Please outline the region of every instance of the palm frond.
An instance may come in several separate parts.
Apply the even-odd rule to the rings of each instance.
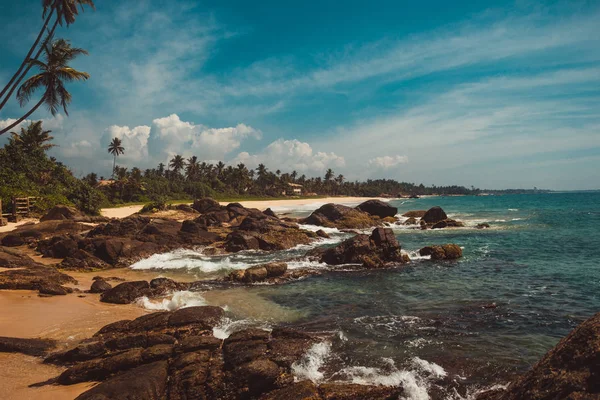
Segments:
[[[39,74],[31,77],[25,81],[17,91],[17,98],[21,106],[22,107],[29,102],[33,94],[36,90],[44,85],[44,74]]]

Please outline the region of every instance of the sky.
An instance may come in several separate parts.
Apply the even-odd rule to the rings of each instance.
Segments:
[[[476,186],[482,188],[542,188],[563,190],[600,189],[600,1],[353,1],[283,2],[279,1],[97,0],[97,11],[86,10],[71,27],[58,29],[57,35],[90,52],[72,63],[73,67],[92,74],[89,81],[68,86],[74,97],[67,116],[40,109],[31,116],[33,120],[42,119],[58,145],[51,153],[70,167],[78,177],[93,171],[109,177],[113,160],[106,147],[114,136],[122,139],[126,153],[117,160],[121,166],[151,168],[177,154],[253,167],[262,162],[269,168],[315,176],[330,168],[350,180],[384,178],[427,184]],[[0,1],[0,83],[7,82],[18,67],[42,24],[39,0]],[[13,99],[0,113],[0,128],[27,112]],[[0,145],[5,143],[8,135],[2,135]]]

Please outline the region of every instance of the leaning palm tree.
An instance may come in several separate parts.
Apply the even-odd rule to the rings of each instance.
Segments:
[[[86,50],[71,47],[69,42],[63,39],[58,39],[45,46],[45,62],[37,60],[31,60],[30,62],[39,68],[41,72],[27,79],[17,92],[17,97],[22,107],[27,104],[36,90],[42,87],[44,88],[44,92],[41,98],[35,106],[22,117],[12,124],[0,131],[0,135],[8,131],[16,126],[26,119],[44,103],[53,116],[57,114],[61,106],[68,117],[67,105],[71,102],[72,97],[65,87],[65,82],[87,80],[89,77],[89,73],[77,71],[67,64],[81,54],[88,54]]]
[[[114,179],[116,163],[116,159],[119,155],[124,154],[125,149],[122,145],[122,140],[116,137],[112,139],[112,140],[108,147],[108,152],[113,155],[114,159],[113,164],[113,172],[112,176]]]
[[[180,155],[175,155],[171,160],[169,163],[170,168],[172,168],[176,175],[179,175],[179,171],[183,169],[185,164],[184,158]]]
[[[42,121],[38,121],[30,124],[25,128],[21,127],[20,133],[11,132],[12,137],[11,139],[11,143],[18,145],[27,153],[31,153],[38,150],[46,151],[56,146],[50,143],[54,138],[50,135],[51,131],[42,129]]]
[[[96,9],[93,0],[42,0],[44,23],[34,43],[27,54],[16,73],[12,77],[10,81],[5,86],[0,93],[0,110],[3,108],[13,93],[32,67],[31,60],[38,60],[44,49],[52,38],[58,23],[62,26],[64,22],[68,26],[74,22],[76,17],[79,13],[77,6],[81,6],[81,10],[84,11],[84,5],[89,5],[92,9]],[[46,38],[32,59],[31,56],[40,43],[42,37],[54,15],[56,16],[55,21]]]

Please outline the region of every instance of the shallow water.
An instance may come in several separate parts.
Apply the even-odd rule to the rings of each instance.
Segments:
[[[600,192],[467,197],[444,197],[392,201],[401,212],[439,205],[453,218],[467,222],[467,228],[421,231],[393,225],[404,250],[414,256],[419,248],[432,244],[455,243],[464,248],[464,256],[459,262],[434,262],[417,258],[403,268],[356,272],[328,272],[323,275],[280,286],[259,286],[242,290],[252,297],[257,296],[273,303],[272,308],[280,313],[276,320],[314,331],[334,332],[333,338],[309,355],[301,373],[317,377],[321,380],[345,380],[363,383],[401,384],[414,388],[410,398],[425,399],[430,397],[468,398],[476,389],[507,381],[511,375],[525,370],[579,323],[600,310],[600,267],[597,250],[600,246]],[[289,251],[269,254],[247,253],[225,257],[209,257],[188,253],[166,255],[160,260],[135,266],[142,269],[161,267],[204,277],[223,275],[228,271],[267,261],[301,256],[308,248],[304,246]],[[330,245],[347,237],[332,230],[332,240],[318,244]],[[480,222],[489,222],[491,229],[480,230],[473,228]],[[239,318],[246,318],[249,311],[239,309],[232,313]],[[268,319],[264,314],[251,316],[254,322]],[[290,267],[300,267],[307,262],[297,261]],[[296,210],[297,215],[306,215],[310,210]],[[219,304],[227,303],[227,296],[221,296]],[[497,308],[483,308],[494,302]]]

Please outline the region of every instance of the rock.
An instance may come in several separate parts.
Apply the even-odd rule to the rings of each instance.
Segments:
[[[365,266],[371,268],[392,262],[402,263],[403,259],[401,253],[401,248],[390,228],[376,228],[370,236],[361,234],[346,240],[337,246],[325,250],[317,249],[315,252],[320,261],[330,265],[351,264],[366,264]]]
[[[193,206],[191,206],[187,204],[179,204],[175,206],[175,209],[181,211],[192,214],[196,214],[199,212],[191,207]]]
[[[79,249],[66,258],[59,264],[59,268],[68,270],[83,271],[87,272],[107,269],[111,267],[110,265],[97,257],[96,257],[84,250]]]
[[[479,229],[485,229],[490,228],[490,225],[487,223],[479,223],[481,224],[477,224],[476,228]]]
[[[405,216],[403,217],[412,218],[421,218],[428,212],[425,210],[415,210],[413,211],[409,211],[401,215]]]
[[[206,225],[202,225],[199,223],[195,221],[191,220],[186,220],[182,222],[181,231],[194,234],[192,233],[198,233],[202,231],[206,231]]]
[[[55,340],[47,339],[29,339],[5,337],[0,337],[0,352],[20,353],[33,356],[42,356],[55,347],[57,343]]]
[[[310,381],[305,380],[284,388],[273,391],[262,397],[261,400],[321,400],[318,389],[315,384]]]
[[[405,225],[417,225],[418,223],[417,219],[414,217],[410,217],[402,224]]]
[[[360,204],[356,208],[362,211],[366,212],[371,215],[378,216],[379,218],[394,217],[398,212],[397,208],[389,205],[389,204],[379,200],[369,200]]]
[[[439,229],[451,227],[462,227],[466,226],[462,222],[451,219],[445,219],[434,224],[431,228],[434,229]]]
[[[237,270],[232,272],[228,275],[227,280],[240,282],[251,283],[264,281],[270,278],[275,278],[284,275],[287,270],[287,263],[275,262],[251,267],[244,270]]]
[[[442,208],[438,206],[430,208],[424,215],[423,215],[421,219],[427,223],[430,224],[435,224],[438,222],[448,219],[447,215],[446,214]]]
[[[231,218],[229,212],[226,210],[221,210],[217,211],[213,211],[203,214],[194,220],[194,221],[200,225],[210,227],[221,227],[230,224]]]
[[[268,359],[257,359],[241,366],[236,369],[235,374],[240,379],[242,384],[248,386],[248,392],[252,395],[257,396],[275,388],[275,384],[280,374],[280,370],[277,364]]]
[[[44,257],[59,258],[64,258],[71,257],[77,253],[79,249],[77,241],[67,235],[63,236],[55,236],[49,239],[43,240],[38,243],[37,249]]]
[[[44,286],[48,288],[69,283],[76,284],[76,280],[70,276],[60,272],[51,267],[46,267],[38,264],[24,269],[14,269],[0,272],[0,289],[19,290],[37,290]]]
[[[301,223],[328,227],[334,227],[348,229],[362,229],[379,225],[381,222],[377,220],[369,214],[360,210],[346,206],[330,203],[324,205],[315,211],[308,217],[302,220]]]
[[[264,213],[264,214],[271,217],[275,217],[276,218],[277,216],[274,211],[270,208],[268,208],[262,212]]]
[[[540,400],[567,399],[600,399],[600,313],[597,313],[574,329],[569,335],[564,338],[551,350],[528,372],[510,384],[506,390],[480,395],[477,400],[519,400],[523,399]]]
[[[116,376],[103,382],[77,397],[76,400],[159,400],[167,398],[168,363],[165,361],[159,361],[154,363],[143,365]]]
[[[211,212],[220,211],[223,209],[218,202],[211,198],[203,198],[201,199],[195,200],[192,206],[193,209],[203,214]]]
[[[256,237],[246,233],[240,232],[232,232],[227,236],[225,244],[225,249],[229,252],[237,252],[245,250],[255,250],[261,248],[258,240]]]
[[[44,283],[40,284],[38,289],[39,293],[52,296],[61,295],[65,295],[74,291],[70,288],[64,287],[60,285],[53,283]]]
[[[394,400],[400,398],[404,391],[401,388],[385,386],[370,386],[355,384],[333,384],[324,384],[320,386],[323,400],[352,400],[359,399],[382,400]]]
[[[58,205],[48,210],[46,214],[40,218],[41,222],[57,220],[69,220],[78,222],[95,223],[102,222],[106,222],[110,219],[100,216],[89,216],[78,210],[76,208],[64,205]]]
[[[325,231],[321,229],[317,231],[316,232],[317,236],[323,238],[329,239],[330,237],[330,235],[325,232]]]
[[[145,281],[136,281],[132,282],[124,282],[102,293],[100,300],[101,302],[119,304],[128,304],[141,297],[149,295],[151,292],[149,283]]]
[[[108,290],[112,289],[112,285],[111,285],[103,279],[98,279],[93,282],[90,289],[90,293],[103,293]]]
[[[9,234],[5,236],[4,236],[1,241],[2,246],[11,247],[16,247],[24,245],[26,243],[24,239],[20,236],[15,234]]]
[[[247,282],[256,282],[266,280],[268,276],[268,272],[266,268],[263,266],[257,266],[246,269],[244,275],[244,281]]]
[[[287,264],[283,262],[272,262],[274,263],[263,264],[264,268],[266,268],[268,276],[269,277],[277,277],[283,275],[287,270]]]
[[[0,246],[0,268],[20,268],[39,267],[43,267],[43,265],[36,262],[28,256],[24,254],[18,250]]]
[[[419,255],[423,256],[431,255],[431,260],[453,260],[462,257],[462,250],[459,245],[453,244],[446,244],[441,246],[437,245],[433,246],[427,246],[419,250]]]
[[[207,306],[197,306],[195,307],[190,307],[177,310],[173,312],[170,316],[168,323],[169,326],[174,327],[184,325],[194,324],[201,329],[210,330],[219,323],[224,313],[223,309],[219,307]]]

